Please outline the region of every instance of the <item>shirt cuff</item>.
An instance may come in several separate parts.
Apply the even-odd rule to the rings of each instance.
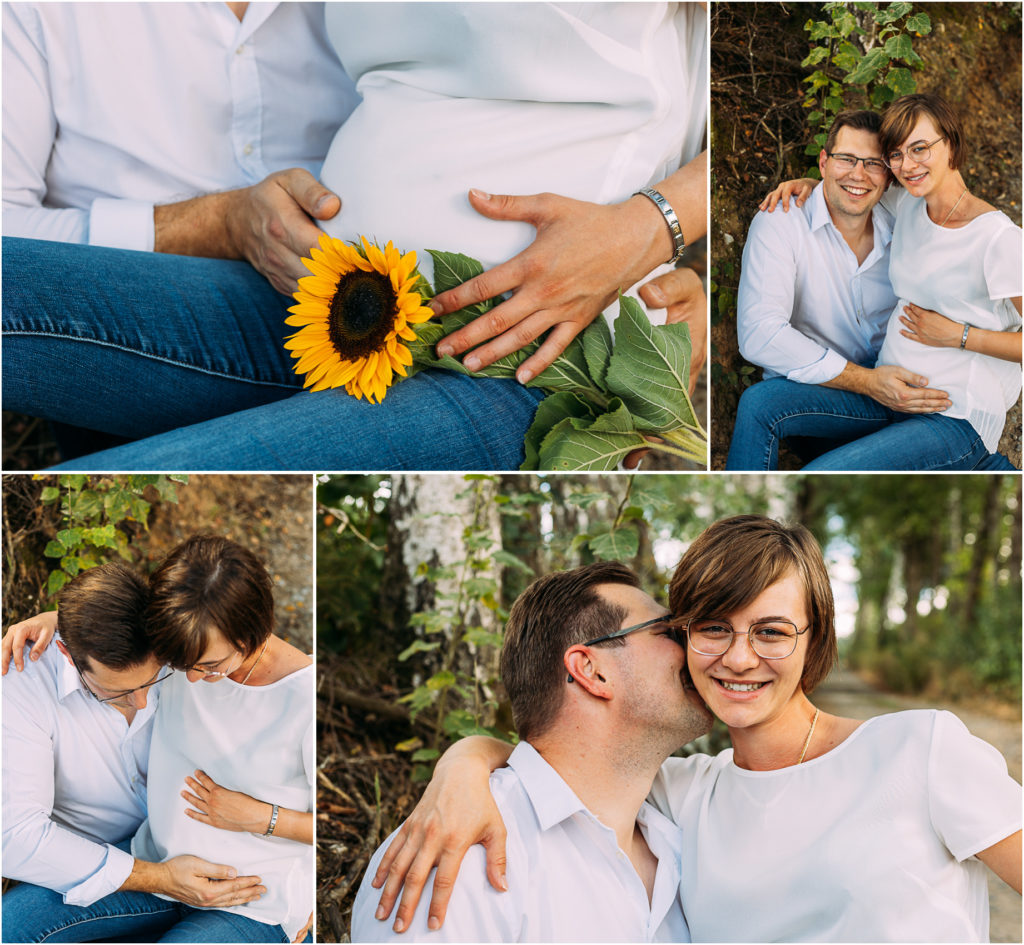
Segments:
[[[155,240],[153,204],[124,199],[98,198],[91,204],[88,243],[92,245],[142,251],[153,251]]]
[[[100,899],[120,889],[131,873],[134,865],[134,857],[110,844],[106,844],[107,855],[102,865],[81,883],[67,890],[64,895],[64,902],[69,905],[88,906]]]
[[[847,359],[834,350],[828,349],[818,361],[791,371],[786,374],[787,379],[800,383],[819,385],[835,378],[843,371],[847,364]]]

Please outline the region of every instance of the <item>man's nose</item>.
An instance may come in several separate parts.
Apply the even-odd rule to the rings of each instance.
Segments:
[[[129,695],[130,704],[137,710],[141,710],[145,708],[147,704],[149,688],[148,687],[136,690]]]

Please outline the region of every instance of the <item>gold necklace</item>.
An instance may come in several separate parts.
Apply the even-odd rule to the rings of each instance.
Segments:
[[[807,737],[803,746],[797,765],[803,763],[807,751],[816,726],[820,711],[820,708],[816,708]]]
[[[967,192],[966,186],[964,190],[942,222],[938,225],[944,226],[948,221],[959,204]]]
[[[267,639],[264,643],[259,655],[246,675],[240,683],[240,685],[245,685],[248,680],[251,676],[254,670],[260,661],[266,649],[269,642],[269,635]]]

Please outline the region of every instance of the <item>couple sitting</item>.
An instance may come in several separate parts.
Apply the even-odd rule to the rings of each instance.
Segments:
[[[908,711],[859,721],[822,712],[807,698],[837,658],[832,593],[821,550],[808,531],[758,516],[736,516],[711,525],[686,551],[670,584],[670,612],[641,590],[636,575],[620,564],[604,562],[540,578],[523,593],[511,610],[501,657],[501,673],[521,739],[515,748],[488,738],[466,738],[448,750],[416,812],[373,857],[353,908],[352,941],[398,940],[398,931],[422,941],[987,941],[988,933],[987,867],[1021,891],[1021,788],[1007,773],[1004,758],[947,711]],[[712,712],[728,726],[733,747],[716,756],[668,757],[678,746],[709,730]],[[420,892],[440,852],[430,905]],[[385,923],[404,880],[406,887],[394,924]],[[379,907],[373,891],[387,879]]]
[[[660,269],[706,228],[707,16],[700,4],[130,3],[103,5],[23,3],[3,7],[4,151],[4,409],[43,417],[81,431],[77,467],[95,469],[514,469],[523,461],[523,439],[544,392],[533,381],[576,335],[635,284],[647,306],[680,321],[688,312],[702,357],[706,306],[700,281],[691,269]],[[544,344],[509,378],[476,378],[445,370],[426,370],[395,386],[378,406],[335,390],[306,394],[285,343],[290,297],[322,230],[346,242],[363,236],[416,254],[425,277],[432,277],[427,247],[475,256],[489,271],[430,303],[441,314],[515,290],[509,301],[443,339],[436,353],[457,355],[472,373],[549,332]],[[352,366],[362,350],[370,375],[391,377],[393,367],[378,364],[394,313],[355,305],[349,317],[332,310],[331,345]]]
[[[967,190],[961,172],[968,155],[961,118],[936,94],[915,94],[896,99],[881,116],[869,111],[839,113],[818,159],[822,185],[806,196],[815,181],[798,182],[797,209],[788,209],[794,185],[784,184],[761,205],[771,210],[780,194],[788,213],[765,213],[753,219],[744,249],[737,313],[738,346],[746,359],[765,368],[765,380],[747,389],[741,398],[727,463],[729,470],[777,469],[779,443],[783,438],[815,470],[954,470],[1015,468],[996,452],[1008,411],[1021,392],[1021,230],[1002,213]]]
[[[273,633],[272,581],[254,554],[222,537],[194,537],[173,550],[148,581],[120,563],[101,564],[80,574],[61,591],[58,610],[19,624],[4,638],[4,672],[13,658],[20,672],[9,674],[3,684],[3,876],[21,881],[3,896],[3,942],[124,940],[286,942],[303,939],[312,921],[315,720],[312,709],[312,660]],[[40,639],[26,661],[28,638]],[[56,629],[56,646],[43,650]]]

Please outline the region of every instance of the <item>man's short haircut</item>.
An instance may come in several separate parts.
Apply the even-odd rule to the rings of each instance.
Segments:
[[[882,121],[878,113],[868,110],[844,110],[837,114],[829,130],[827,139],[824,148],[827,152],[832,152],[835,148],[838,133],[842,128],[847,127],[872,133],[879,134]]]
[[[216,536],[193,536],[174,549],[150,578],[151,602],[149,613],[149,631],[154,651],[160,659],[178,670],[186,670],[200,661],[207,649],[211,630],[219,631],[242,655],[249,656],[267,640],[274,628],[274,610],[271,578],[262,562],[251,552],[227,538]]]
[[[146,632],[146,612],[150,592],[145,579],[121,562],[110,562],[93,567],[79,574],[61,589],[59,596],[57,629],[67,649],[81,670],[92,671],[97,663],[118,671],[129,669],[144,663],[151,656],[152,648]]]
[[[806,606],[809,619],[808,648],[801,681],[804,692],[809,693],[828,675],[838,658],[834,623],[834,603],[831,585],[820,547],[810,532],[802,525],[787,526],[761,515],[740,515],[718,521],[706,529],[685,552],[673,576],[670,587],[670,609],[680,618],[707,617],[723,618],[733,611],[743,608],[770,586],[794,572],[801,580],[806,592]]]
[[[945,99],[933,93],[917,93],[900,97],[889,105],[882,116],[880,136],[884,156],[900,148],[921,116],[930,117],[941,135],[945,137],[950,153],[950,167],[957,170],[965,163],[967,155],[962,120]]]
[[[629,568],[619,562],[603,561],[571,570],[548,574],[532,582],[513,604],[506,627],[500,662],[501,676],[512,707],[514,721],[520,738],[527,739],[540,735],[553,723],[561,707],[567,683],[564,654],[572,646],[620,629],[627,610],[605,600],[596,589],[603,584],[619,584],[639,588],[638,578]],[[625,638],[608,641],[611,646],[625,645]]]

